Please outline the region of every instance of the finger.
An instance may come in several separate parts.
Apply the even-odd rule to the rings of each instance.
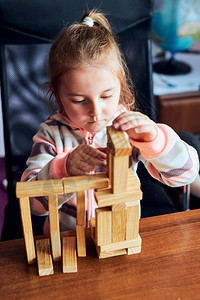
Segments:
[[[123,121],[125,122],[119,125],[119,129],[124,130],[122,131],[126,131],[132,128],[133,129],[140,128],[142,126],[154,126],[152,121],[149,119],[137,118],[139,119],[128,119]]]
[[[107,164],[106,159],[95,157],[92,156],[87,153],[80,151],[81,150],[77,148],[77,152],[75,149],[70,155],[68,159],[67,166],[67,170],[69,175],[79,175],[88,173],[95,170],[97,166],[100,167],[106,167]]]
[[[120,122],[121,119],[125,118],[131,116],[129,117],[141,118],[145,117],[149,118],[147,116],[142,114],[143,113],[133,111],[130,111],[122,113],[113,120],[113,123]]]
[[[71,162],[67,164],[67,171],[70,176],[74,176],[88,174],[96,169],[94,168],[96,167],[87,164],[87,163],[80,161],[76,164],[73,163],[73,161],[69,161]]]
[[[157,134],[157,131],[154,125],[146,125],[142,126],[134,128],[135,134],[132,129],[126,131],[129,135],[129,131],[131,131],[130,134],[131,137],[136,140],[145,141],[151,141],[156,138]]]
[[[75,166],[71,169],[71,173],[72,171],[74,176],[75,175],[88,174],[95,171],[96,167],[103,167],[103,168],[107,166],[107,161],[105,160],[103,161],[98,161],[95,165],[94,160],[92,163],[88,162],[81,161]]]
[[[105,159],[97,157],[92,157],[94,156],[89,155],[86,153],[87,154],[82,154],[80,158],[80,162],[83,162],[89,165],[96,167],[96,166],[103,167],[105,166],[106,162],[106,157]]]
[[[149,125],[144,125],[136,127],[135,130],[137,133],[142,133],[140,134],[147,133],[151,133],[149,134],[154,133],[155,129],[154,131],[155,128],[154,125],[147,124]]]
[[[96,157],[100,159],[105,159],[105,154],[104,154],[100,151],[98,151],[89,146],[84,144],[85,145],[79,145],[70,155],[70,159],[73,159],[75,162],[80,160],[84,161],[89,159],[92,155],[92,157]]]
[[[98,149],[99,148],[94,148],[90,147],[91,149],[91,155],[97,158],[102,159],[106,159],[106,148],[102,148]]]
[[[132,112],[121,115],[120,116],[118,119],[116,119],[113,125],[115,126],[113,127],[123,130],[122,125],[127,124],[125,123],[131,122],[132,126],[137,126],[141,125],[141,121],[144,120],[150,121],[150,119],[146,116],[142,114],[134,113],[130,113]]]
[[[102,152],[106,154],[107,152],[107,148],[99,147],[100,148],[95,148]]]
[[[99,159],[104,159],[102,160],[106,159],[106,153],[96,148],[94,148],[90,146],[86,145],[82,145],[82,148],[80,145],[80,148],[78,146],[80,153],[81,156],[82,154],[83,158],[86,154],[88,159],[88,155],[89,156],[95,157]]]

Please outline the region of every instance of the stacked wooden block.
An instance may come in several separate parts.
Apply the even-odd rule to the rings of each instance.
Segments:
[[[58,195],[63,193],[63,184],[62,180],[47,180],[43,181],[23,182],[17,183],[16,193],[19,200],[24,237],[28,264],[34,263],[37,256],[38,272],[40,276],[49,275],[54,273],[53,260],[57,261],[61,259],[61,243],[58,212]],[[50,238],[43,238],[34,240],[31,217],[29,197],[38,197],[41,196],[45,196],[48,198],[49,208],[50,236]],[[77,270],[76,259],[76,244],[75,237],[66,237],[62,239],[63,265],[63,272],[73,272]]]
[[[108,187],[109,181],[105,172],[104,173],[70,177],[57,180],[47,180],[24,182],[17,182],[16,193],[19,200],[24,238],[28,263],[30,264],[36,262],[36,253],[37,255],[38,271],[40,276],[53,274],[54,270],[53,265],[53,261],[57,261],[61,259],[61,245],[62,247],[62,258],[63,272],[77,272],[77,260],[76,249],[77,247],[78,256],[86,256],[85,229],[85,190],[93,188],[96,189],[104,188]],[[72,193],[77,192],[77,216],[76,237],[63,237],[61,240],[60,233],[58,207],[58,196],[67,193]],[[41,238],[34,240],[32,224],[29,197],[40,197],[46,196],[48,200],[49,211],[50,239],[41,237]]]
[[[141,252],[141,239],[139,235],[139,201],[143,196],[140,190],[140,185],[132,170],[128,168],[131,147],[125,136],[124,132],[118,131],[112,127],[108,127],[108,143],[107,147],[108,167],[108,172],[104,173],[71,177],[58,180],[48,180],[25,182],[17,182],[16,193],[19,200],[21,215],[27,258],[28,263],[33,263],[36,259],[37,254],[38,271],[40,276],[53,274],[54,270],[53,265],[53,261],[61,260],[61,246],[62,248],[62,258],[63,272],[77,272],[77,259],[76,248],[79,257],[86,257],[85,227],[86,223],[85,202],[85,190],[94,189],[96,199],[98,206],[96,210],[96,217],[90,220],[91,231],[93,240],[94,240],[99,258],[114,256],[127,253],[129,254]],[[77,210],[76,237],[70,236],[61,238],[59,225],[58,202],[58,196],[64,194],[77,192]],[[43,197],[47,197],[49,209],[50,239],[42,237],[38,239],[34,240],[29,199],[31,197]]]
[[[108,143],[107,147],[108,167],[108,175],[110,182],[110,187],[96,191],[95,195],[98,206],[96,210],[95,220],[91,220],[90,222],[92,237],[96,245],[96,247],[99,258],[102,258],[124,254],[140,253],[141,249],[141,239],[139,235],[139,216],[140,206],[139,201],[142,197],[142,194],[140,190],[140,185],[132,170],[128,168],[129,162],[129,156],[131,153],[131,147],[125,136],[125,133],[117,130],[112,127],[108,127]]]

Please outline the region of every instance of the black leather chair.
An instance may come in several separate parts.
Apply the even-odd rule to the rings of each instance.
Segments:
[[[46,72],[45,61],[51,41],[66,23],[70,23],[80,19],[82,13],[88,9],[97,8],[103,11],[107,16],[112,25],[115,32],[118,36],[119,42],[127,60],[133,79],[136,91],[136,102],[140,109],[154,119],[154,103],[152,89],[152,80],[151,43],[150,34],[152,11],[152,1],[147,0],[135,1],[137,0],[115,1],[69,1],[65,0],[51,1],[38,0],[33,1],[17,0],[13,2],[0,0],[0,22],[1,76],[1,92],[3,113],[7,174],[9,199],[15,198],[15,182],[19,179],[24,168],[24,162],[31,149],[32,143],[32,137],[39,127],[39,124],[47,117],[48,113],[47,105],[39,88],[41,84],[46,81]]]
[[[88,1],[78,0],[74,1],[64,0],[50,1],[52,0],[36,0],[32,1],[20,0],[10,1],[0,0],[0,58],[1,64],[0,69],[1,91],[5,143],[6,161],[6,167],[8,183],[8,190],[9,200],[12,204],[16,203],[15,194],[15,183],[20,180],[21,175],[25,167],[25,161],[31,150],[32,142],[32,137],[39,128],[40,123],[45,120],[48,115],[48,108],[40,89],[41,84],[47,80],[46,71],[45,60],[48,54],[49,47],[52,40],[65,24],[70,24],[76,20],[80,20],[81,15],[86,11],[95,8],[100,10],[105,13],[110,22],[117,36],[122,50],[126,58],[133,80],[135,87],[136,103],[140,110],[155,120],[156,116],[152,88],[151,34],[151,22],[153,7],[153,0],[132,0],[118,1],[110,0]]]

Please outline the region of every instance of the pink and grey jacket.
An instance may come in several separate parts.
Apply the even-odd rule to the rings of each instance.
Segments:
[[[27,161],[27,167],[22,176],[22,181],[37,180],[58,179],[69,176],[67,172],[67,161],[69,156],[74,149],[81,144],[87,144],[95,148],[106,147],[107,141],[106,128],[95,134],[90,133],[78,127],[74,124],[66,117],[58,112],[51,116],[48,120],[41,124],[40,129],[33,138],[33,145],[31,154]],[[190,184],[196,178],[199,168],[199,162],[196,150],[181,140],[177,134],[167,125],[154,123],[157,129],[157,136],[152,142],[140,142],[130,139],[132,146],[132,154],[130,158],[130,166],[136,175],[138,161],[142,161],[152,177],[169,186],[176,187]],[[61,230],[75,229],[76,219],[76,194],[65,194],[59,197],[59,210],[60,226]],[[48,200],[44,197],[39,197],[30,199],[32,213],[36,215],[48,215]],[[94,216],[97,205],[94,196],[93,190],[86,191],[86,199],[87,225],[89,219]],[[113,120],[121,113],[125,111],[121,104],[113,118]],[[48,217],[44,226],[44,233],[48,232]],[[108,125],[113,124],[111,120]],[[95,170],[98,172],[103,170]]]

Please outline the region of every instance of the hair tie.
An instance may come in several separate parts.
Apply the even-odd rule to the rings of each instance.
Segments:
[[[83,19],[82,24],[85,25],[86,25],[90,27],[93,27],[94,23],[91,17],[87,16]]]

